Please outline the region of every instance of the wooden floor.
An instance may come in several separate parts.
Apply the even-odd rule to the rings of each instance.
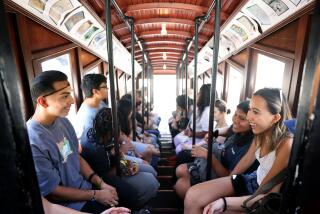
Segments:
[[[151,200],[149,204],[152,208],[151,207],[152,214],[183,214],[183,201],[180,199],[178,197],[173,189],[174,181],[173,179],[174,167],[169,164],[173,162],[168,161],[168,157],[174,156],[174,150],[171,142],[172,140],[170,135],[162,135],[160,139],[161,145],[161,158],[159,162],[158,169],[158,179],[160,183],[160,187],[158,191],[157,197]]]

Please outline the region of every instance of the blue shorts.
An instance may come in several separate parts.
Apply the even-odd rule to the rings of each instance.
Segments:
[[[143,143],[134,141],[132,141],[132,145],[133,144],[135,149],[139,154],[143,154],[147,149],[148,148],[148,144]]]
[[[236,196],[242,196],[251,195],[258,189],[259,185],[257,182],[257,178],[256,171],[255,171],[249,174],[232,175],[231,177],[231,181],[234,189],[235,195]]]

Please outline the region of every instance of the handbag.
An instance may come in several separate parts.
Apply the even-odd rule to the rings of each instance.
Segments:
[[[124,159],[125,158],[121,158],[120,161],[120,169],[121,175],[126,176],[132,176],[138,173],[139,166],[138,165],[138,164],[132,161]]]
[[[247,214],[276,214],[280,213],[281,203],[282,199],[282,195],[279,193],[270,193],[255,202],[249,207],[247,205],[248,202],[256,197],[261,194],[264,194],[271,190],[274,187],[283,181],[286,177],[287,173],[287,169],[284,169],[281,171],[274,177],[268,182],[258,188],[258,189],[254,194],[244,201],[242,206],[246,211]]]

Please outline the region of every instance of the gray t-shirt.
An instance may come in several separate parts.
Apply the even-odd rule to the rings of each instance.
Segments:
[[[80,163],[78,157],[78,141],[74,130],[68,119],[64,118],[57,118],[53,124],[49,126],[45,126],[31,119],[27,122],[27,129],[31,146],[33,158],[40,188],[41,194],[45,196],[52,192],[58,185],[80,189],[91,189],[92,185],[86,181],[80,173]],[[65,202],[60,204],[77,210],[81,209],[85,203],[85,201],[81,202]]]
[[[71,121],[76,132],[77,137],[80,141],[80,143],[83,138],[85,141],[87,132],[93,125],[93,121],[98,111],[102,108],[108,106],[102,101],[101,101],[98,108],[93,108],[84,103],[82,103],[80,107],[74,120],[75,121]]]

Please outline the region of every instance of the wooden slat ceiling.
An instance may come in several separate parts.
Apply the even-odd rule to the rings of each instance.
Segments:
[[[116,0],[123,13],[127,16],[133,17],[135,21],[135,31],[139,39],[143,39],[146,51],[149,53],[149,57],[155,73],[159,74],[166,73],[175,73],[176,66],[185,49],[186,39],[194,37],[194,21],[197,16],[206,14],[213,0]],[[131,52],[131,35],[125,24],[113,9],[111,18],[112,18],[113,33],[126,48]],[[199,34],[199,51],[213,35],[214,13],[204,26]],[[231,14],[244,0],[222,0],[221,25],[225,22]],[[104,0],[82,0],[87,2],[95,11],[99,17],[105,20],[104,5]],[[140,49],[137,44],[135,47],[135,56],[137,61],[142,64],[142,54]],[[162,24],[166,24],[167,35],[161,35]],[[192,46],[189,53],[189,62],[194,58],[194,51]],[[167,59],[163,61],[162,56],[165,51]],[[163,64],[166,64],[167,70],[163,69]]]

